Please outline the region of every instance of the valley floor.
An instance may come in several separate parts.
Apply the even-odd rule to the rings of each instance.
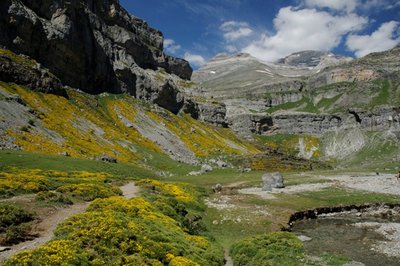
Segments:
[[[369,204],[367,203],[400,203],[400,181],[395,174],[359,173],[351,173],[331,171],[320,172],[288,173],[284,175],[286,187],[282,189],[275,189],[271,192],[261,191],[261,173],[241,174],[241,181],[235,178],[235,182],[231,183],[223,177],[223,188],[220,193],[216,193],[206,200],[208,207],[206,218],[210,229],[213,234],[227,250],[233,243],[257,235],[280,230],[288,226],[290,215],[297,211],[312,209],[320,207]],[[391,247],[399,245],[399,241],[396,230],[392,230],[389,239],[386,243]],[[399,256],[394,252],[387,249],[381,249],[382,254],[390,256]],[[305,261],[305,265],[321,265],[316,262]],[[332,254],[332,260],[338,259],[341,254]],[[206,183],[207,177],[203,177],[202,182]],[[392,213],[397,217],[400,213]],[[397,228],[397,224],[389,228]],[[334,265],[325,261],[326,265]],[[209,180],[213,179],[210,173]],[[380,216],[380,212],[374,214]],[[385,222],[382,226],[388,226]]]
[[[138,234],[151,234],[140,240],[146,242],[148,238],[158,239],[159,236],[151,235],[154,230],[166,237],[168,245],[183,245],[176,248],[182,252],[189,252],[186,257],[150,253],[159,257],[153,261],[182,261],[188,258],[201,260],[206,258],[219,266],[225,255],[226,265],[239,265],[237,251],[232,253],[232,248],[252,238],[279,231],[283,228],[287,228],[290,216],[295,212],[324,207],[371,203],[400,203],[400,182],[395,173],[378,173],[348,172],[344,170],[297,172],[283,173],[286,188],[265,192],[261,191],[261,177],[264,172],[260,171],[241,172],[232,168],[218,169],[196,176],[190,176],[177,173],[159,181],[130,176],[127,165],[110,165],[109,169],[114,175],[106,173],[108,164],[91,164],[91,172],[61,172],[70,163],[76,164],[76,160],[60,157],[64,162],[60,164],[52,157],[43,156],[39,165],[44,170],[16,168],[0,163],[1,187],[9,186],[2,193],[12,190],[11,184],[25,189],[46,185],[50,192],[55,190],[62,201],[67,200],[61,196],[74,198],[73,205],[40,203],[34,194],[18,192],[16,196],[3,199],[1,203],[9,203],[27,208],[36,212],[35,220],[40,222],[33,229],[39,236],[11,247],[11,250],[0,252],[0,256],[2,260],[21,250],[33,250],[32,256],[37,256],[46,249],[50,249],[52,243],[73,243],[80,246],[79,241],[95,241],[91,238],[80,240],[79,235],[89,233],[100,218],[107,224],[111,222],[112,226],[121,226],[123,221],[130,225],[133,220],[147,231],[136,229]],[[299,265],[343,265],[354,259],[333,251],[320,252],[316,256],[305,249],[299,258]],[[397,247],[399,243],[399,223],[395,220],[378,224],[360,222],[358,226],[377,233],[383,230],[382,241],[391,247]],[[90,193],[101,188],[112,196],[123,195],[127,201],[120,197],[109,197],[107,193],[90,205],[93,199],[84,201],[75,199],[86,195],[76,190],[72,192],[64,188],[71,183],[78,187],[80,183],[85,184],[82,188],[90,188]],[[371,247],[383,256],[399,258],[399,254],[390,249],[381,249],[378,242]],[[12,160],[21,165],[15,158],[30,155],[15,153],[2,153],[4,162]],[[201,216],[210,239],[215,239],[217,243],[209,242],[205,235],[199,235]],[[125,208],[133,204],[141,210],[137,213],[150,213],[139,217]],[[210,188],[217,183],[221,184],[223,190],[215,193]],[[115,221],[109,220],[109,208],[116,211]],[[30,186],[24,186],[20,183],[27,176],[31,181]],[[170,233],[179,236],[179,244],[174,244],[176,239],[168,239]],[[142,187],[141,198],[135,198],[138,192],[138,185]],[[6,265],[10,265],[25,255],[20,255]],[[155,242],[150,242],[149,247],[154,248]],[[200,252],[191,258],[191,252]],[[189,251],[188,247],[195,247],[195,251]],[[94,221],[92,215],[100,215]],[[152,225],[155,221],[160,224],[155,227]],[[54,229],[58,237],[54,241]],[[90,203],[89,211],[83,212]],[[391,213],[394,218],[400,213]],[[123,242],[127,235],[120,236]],[[207,207],[203,207],[202,198]],[[15,178],[15,183],[8,183]],[[92,224],[85,225],[86,220]],[[178,229],[177,223],[183,227]],[[44,244],[52,239],[50,244]],[[130,234],[129,230],[123,234]]]

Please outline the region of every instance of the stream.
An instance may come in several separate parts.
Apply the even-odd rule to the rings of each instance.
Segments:
[[[366,214],[361,217],[354,214],[341,214],[339,215],[321,217],[317,219],[296,221],[292,227],[292,231],[299,236],[303,235],[312,239],[308,241],[304,241],[304,245],[307,253],[313,256],[319,256],[325,252],[348,257],[354,261],[360,262],[366,265],[400,265],[400,216],[395,216],[385,219]]]

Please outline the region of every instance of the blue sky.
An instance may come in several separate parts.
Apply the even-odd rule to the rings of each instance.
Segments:
[[[132,14],[147,21],[149,25],[162,31],[165,38],[164,44],[166,53],[179,57],[187,59],[193,67],[197,68],[219,53],[233,53],[246,52],[262,60],[273,61],[297,51],[308,50],[323,50],[354,57],[359,57],[372,52],[390,49],[400,41],[400,0],[285,0],[281,1],[271,0],[121,0],[121,5]]]

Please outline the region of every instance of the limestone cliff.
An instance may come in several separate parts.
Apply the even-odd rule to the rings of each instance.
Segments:
[[[226,120],[228,125],[241,135],[249,138],[254,134],[270,134],[274,133],[295,134],[306,134],[320,136],[339,127],[360,126],[365,130],[370,131],[394,129],[399,130],[398,97],[398,87],[400,66],[398,61],[400,50],[398,46],[388,51],[371,54],[363,58],[355,60],[323,52],[311,51],[299,52],[284,58],[275,63],[265,63],[245,54],[231,56],[225,55],[219,55],[193,74],[195,79],[203,88],[194,92],[219,101],[226,105],[227,113]],[[354,106],[361,117],[362,122],[354,120]]]
[[[171,57],[163,52],[163,36],[161,32],[148,26],[146,22],[127,13],[121,6],[118,0],[85,1],[79,0],[45,0],[41,1],[29,0],[1,0],[0,5],[0,45],[15,52],[28,55],[47,68],[66,85],[91,93],[111,92],[115,93],[128,92],[134,96],[142,94],[142,91],[148,89],[149,79],[145,70],[156,70],[162,67],[166,72],[187,80],[191,78],[192,70],[187,61]]]

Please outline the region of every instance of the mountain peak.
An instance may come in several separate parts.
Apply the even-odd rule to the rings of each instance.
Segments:
[[[349,61],[350,57],[345,57],[340,55],[336,55],[330,52],[324,51],[305,50],[307,51],[302,51],[291,54],[287,56],[276,61],[276,63],[298,67],[317,67],[321,62],[328,61]]]

